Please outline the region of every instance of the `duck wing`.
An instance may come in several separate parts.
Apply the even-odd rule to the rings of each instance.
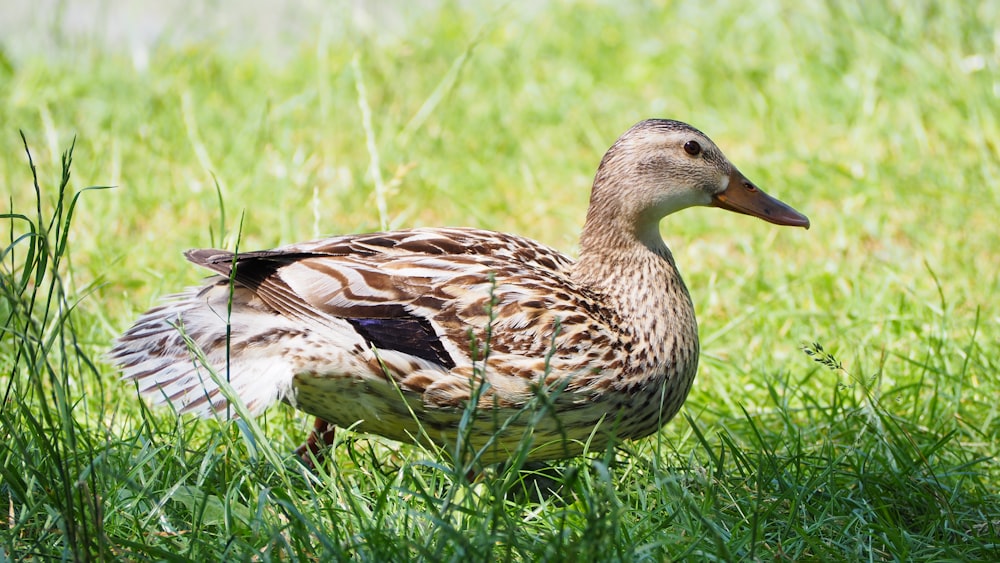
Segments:
[[[193,262],[220,274],[200,290],[183,295],[178,304],[152,310],[119,340],[111,357],[124,368],[125,376],[138,380],[141,392],[160,393],[162,402],[179,402],[184,410],[214,413],[227,403],[209,379],[195,373],[185,342],[163,336],[181,322],[215,368],[232,374],[232,386],[257,413],[276,400],[290,397],[295,376],[359,379],[363,382],[390,379],[404,391],[416,393],[431,408],[459,407],[468,399],[475,362],[488,362],[493,404],[516,407],[530,398],[531,388],[544,373],[578,371],[614,347],[613,322],[591,299],[574,287],[569,275],[572,260],[559,252],[521,237],[471,229],[417,229],[395,232],[333,238],[237,255],[219,250],[193,250],[186,255]],[[228,351],[222,348],[228,333]]]

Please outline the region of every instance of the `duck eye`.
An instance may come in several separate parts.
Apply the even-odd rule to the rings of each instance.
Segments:
[[[684,144],[684,149],[688,154],[692,156],[696,156],[701,153],[702,149],[701,145],[697,141],[691,140]]]

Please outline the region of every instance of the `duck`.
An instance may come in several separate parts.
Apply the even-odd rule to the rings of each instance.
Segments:
[[[234,416],[231,401],[239,401],[246,416],[256,416],[281,401],[316,418],[313,431],[296,453],[312,462],[331,444],[338,428],[439,448],[452,456],[468,456],[482,464],[502,463],[515,458],[530,462],[567,458],[654,434],[676,415],[691,390],[699,362],[698,326],[691,297],[659,229],[662,218],[692,206],[716,207],[784,226],[810,227],[807,217],[750,182],[706,135],[686,122],[649,118],[631,127],[610,146],[597,168],[576,258],[522,236],[473,228],[419,228],[337,236],[252,252],[199,249],[186,252],[186,259],[215,275],[142,314],[114,343],[108,357],[150,403],[205,417]]]

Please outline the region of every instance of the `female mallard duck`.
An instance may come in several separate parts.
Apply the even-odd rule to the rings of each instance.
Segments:
[[[808,218],[761,191],[738,171],[707,136],[685,123],[656,119],[640,122],[621,136],[607,152],[597,170],[577,262],[553,249],[519,236],[467,228],[426,228],[336,237],[239,255],[219,250],[189,250],[186,258],[221,275],[148,312],[117,341],[109,356],[151,401],[207,416],[225,411],[228,404],[218,382],[225,379],[254,416],[280,399],[317,417],[317,429],[307,445],[312,452],[335,424],[404,441],[423,441],[454,448],[461,426],[465,442],[484,464],[506,460],[527,439],[529,461],[573,456],[620,438],[636,439],[652,434],[676,414],[688,393],[697,369],[699,346],[693,303],[659,231],[660,218],[690,206],[713,206],[758,217],[779,225],[809,227]]]

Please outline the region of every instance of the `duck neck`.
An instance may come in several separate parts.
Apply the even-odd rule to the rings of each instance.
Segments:
[[[573,271],[574,281],[610,298],[624,309],[620,312],[629,315],[644,311],[649,311],[647,299],[665,289],[669,291],[683,284],[671,253],[660,235],[658,221],[629,221],[624,224],[615,224],[614,219],[597,217],[589,215],[580,238],[580,255]]]
[[[684,396],[697,367],[698,346],[697,325],[692,302],[671,253],[660,236],[656,222],[644,224],[645,229],[634,231],[597,228],[588,223],[581,238],[581,251],[572,273],[575,282],[598,294],[617,320],[619,331],[636,346],[633,352],[629,371],[639,375],[639,380],[653,372],[663,379],[677,377],[685,382]],[[632,382],[634,377],[627,374],[625,382]]]

